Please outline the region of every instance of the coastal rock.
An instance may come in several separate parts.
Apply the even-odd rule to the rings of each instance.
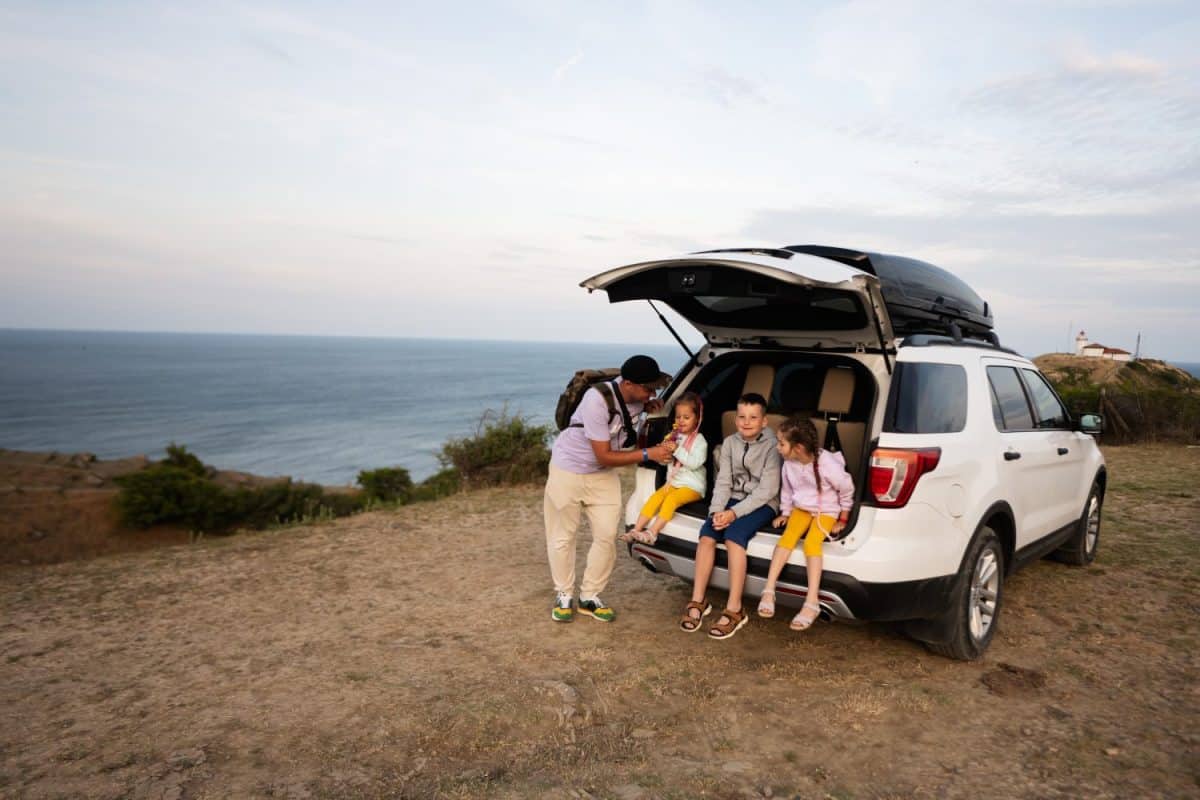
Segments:
[[[28,533],[28,539],[35,541],[39,541],[45,539],[47,535],[45,532],[35,528],[31,528]]]
[[[80,468],[84,468],[96,461],[96,455],[89,452],[82,452],[71,455],[67,461],[68,466]]]
[[[98,475],[88,472],[83,481],[89,486],[98,487],[104,485],[105,480]]]

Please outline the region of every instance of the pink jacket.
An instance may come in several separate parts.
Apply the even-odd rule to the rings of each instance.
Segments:
[[[852,478],[846,470],[844,455],[822,449],[818,453],[818,461],[822,486],[819,494],[815,482],[813,465],[800,463],[791,459],[785,459],[782,468],[780,510],[780,515],[788,515],[794,507],[808,512],[835,515],[841,510],[849,511],[852,507],[854,490]]]

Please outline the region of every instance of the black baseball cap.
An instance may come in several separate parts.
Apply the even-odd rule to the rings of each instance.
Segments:
[[[657,389],[667,386],[671,380],[671,376],[661,371],[658,364],[652,357],[644,355],[634,355],[625,361],[621,368],[621,377],[625,380]]]

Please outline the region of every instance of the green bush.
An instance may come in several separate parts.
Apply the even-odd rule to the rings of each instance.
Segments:
[[[234,500],[214,482],[185,468],[162,462],[135,473],[119,477],[115,481],[122,487],[117,499],[118,511],[124,521],[137,527],[148,527],[156,523],[173,522],[186,523],[199,530],[213,530],[222,526],[233,516]]]
[[[550,427],[532,425],[524,418],[501,413],[485,412],[474,436],[450,439],[443,446],[438,458],[443,466],[456,470],[463,486],[473,488],[498,485],[536,482],[547,475],[550,453],[547,443],[551,435]]]
[[[391,467],[360,471],[357,477],[357,482],[363,489],[368,498],[375,501],[404,503],[408,502],[413,491],[414,487],[409,471],[401,467]]]
[[[255,488],[227,489],[208,476],[215,473],[182,447],[168,447],[168,458],[141,471],[116,478],[121,489],[116,501],[121,518],[128,524],[142,528],[157,524],[180,524],[192,530],[219,533],[238,527],[263,528],[275,524],[348,515],[362,510],[368,499],[361,493],[330,493],[320,485],[282,481]]]
[[[535,482],[544,478],[548,471],[550,427],[532,425],[519,416],[484,414],[474,436],[447,440],[438,457],[444,469],[415,485],[408,470],[400,466],[360,471],[356,479],[363,492],[329,492],[322,486],[285,480],[254,488],[225,489],[212,478],[217,473],[184,447],[173,443],[167,448],[167,458],[142,470],[116,479],[121,488],[116,504],[124,522],[140,528],[162,523],[183,525],[197,531],[221,533],[237,527],[262,528],[277,524],[338,517],[356,513],[373,503],[405,503],[433,500],[453,494],[464,488]]]
[[[210,471],[197,456],[187,451],[186,446],[177,445],[173,442],[166,447],[167,456],[162,463],[179,468],[195,475],[203,476],[208,475]]]
[[[440,471],[414,487],[409,499],[413,502],[434,500],[451,495],[459,491],[461,487],[461,477],[456,469],[448,468]]]

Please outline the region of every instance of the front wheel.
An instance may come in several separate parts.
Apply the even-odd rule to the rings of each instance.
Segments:
[[[1086,565],[1095,560],[1100,534],[1102,503],[1103,497],[1099,484],[1094,482],[1077,525],[1077,531],[1057,550],[1050,555],[1057,560],[1071,565]]]
[[[964,559],[963,566],[951,598],[951,607],[939,625],[938,641],[928,642],[927,646],[936,653],[960,660],[973,660],[979,658],[987,648],[996,631],[1003,593],[1004,557],[1002,546],[995,532],[990,527],[983,527],[973,540]]]

